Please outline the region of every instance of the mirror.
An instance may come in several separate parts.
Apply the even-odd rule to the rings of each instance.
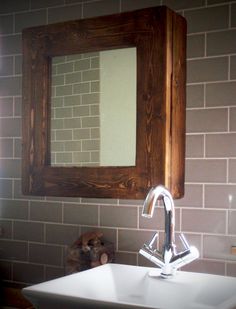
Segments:
[[[135,166],[136,142],[136,48],[132,48],[127,48],[96,52],[55,57],[52,58],[51,114],[51,166]]]
[[[186,56],[186,20],[166,7],[162,6],[106,16],[65,22],[25,29],[22,34],[23,40],[23,81],[22,186],[23,194],[33,195],[54,196],[109,198],[143,199],[151,186],[163,184],[170,190],[174,198],[180,198],[184,191],[185,118]],[[54,129],[52,123],[53,106],[51,94],[54,95],[52,76],[54,61],[66,56],[75,57],[82,54],[104,52],[118,50],[125,50],[130,48],[136,50],[136,84],[135,113],[132,117],[136,119],[131,128],[136,138],[128,138],[124,145],[119,147],[126,156],[129,143],[135,144],[135,149],[132,155],[132,162],[115,162],[104,163],[100,166],[60,166],[51,164],[51,160],[53,148],[51,141]],[[115,107],[114,95],[105,109],[104,114]],[[110,130],[114,126],[109,124],[105,130],[113,138],[115,133]],[[122,109],[124,114],[128,113],[128,109],[125,105]],[[123,135],[124,139],[129,130],[125,129]],[[118,124],[123,116],[118,115]],[[123,91],[118,90],[119,94],[123,95]],[[108,156],[116,157],[116,153]]]

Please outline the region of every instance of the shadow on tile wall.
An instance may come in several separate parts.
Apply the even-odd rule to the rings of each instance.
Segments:
[[[64,275],[66,249],[81,233],[93,229],[101,229],[107,240],[114,242],[117,251],[115,260],[120,263],[147,265],[145,260],[136,254],[140,247],[157,228],[163,236],[163,213],[159,210],[149,222],[140,218],[142,201],[96,199],[31,197],[22,196],[20,192],[21,182],[21,87],[22,71],[21,31],[24,27],[126,11],[149,6],[164,4],[184,15],[188,22],[188,35],[187,108],[186,191],[184,199],[176,201],[177,215],[177,232],[183,231],[191,242],[199,248],[201,255],[199,260],[186,267],[189,270],[236,276],[236,256],[231,255],[231,246],[236,244],[236,106],[236,1],[206,0],[158,0],[66,0],[30,0],[18,1],[11,0],[1,3],[0,10],[0,166],[0,266],[4,280],[26,283],[34,283]]]

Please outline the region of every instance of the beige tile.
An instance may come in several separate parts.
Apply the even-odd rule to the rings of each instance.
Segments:
[[[22,116],[22,98],[20,97],[14,97],[14,115],[15,117]]]
[[[55,113],[55,117],[58,118],[63,118],[61,119],[68,118],[72,117],[72,108],[70,107],[66,107],[62,108],[57,108]]]
[[[0,57],[1,65],[0,71],[0,75],[1,77],[6,76],[13,75],[13,56],[9,56],[7,57]]]
[[[15,66],[14,73],[17,75],[21,75],[22,73],[22,55],[18,55],[20,56],[15,56]]]
[[[236,209],[236,185],[230,185],[228,184],[224,185],[220,184],[222,185],[206,185],[205,188],[205,207],[216,208],[227,208],[232,209],[230,208]]]
[[[21,95],[21,85],[22,81],[20,76],[13,76],[9,77],[1,77],[0,80],[0,90],[1,96],[14,96]]]
[[[65,79],[64,74],[60,74],[62,75],[52,75],[52,82],[51,80],[52,86],[60,86],[65,84]]]
[[[236,26],[236,5],[234,2],[231,7],[231,26],[234,27]]]
[[[96,226],[98,223],[98,207],[95,205],[82,205],[65,203],[64,208],[64,223],[75,224]]]
[[[22,31],[25,28],[42,25],[46,24],[47,20],[47,11],[45,10],[35,10],[37,11],[33,11],[21,13],[17,13],[15,16],[15,32],[18,33]]]
[[[225,264],[224,262],[214,261],[208,260],[198,259],[193,262],[187,265],[182,268],[183,271],[188,271],[202,273],[220,275],[225,275]]]
[[[163,4],[166,5],[174,10],[178,10],[183,9],[193,8],[205,5],[204,0],[183,0],[179,1],[173,0],[163,0]]]
[[[46,281],[51,280],[58,278],[59,278],[65,275],[65,268],[63,267],[50,266],[46,266],[45,269],[45,279]]]
[[[236,89],[236,82],[224,82],[220,83],[215,83],[207,84],[206,87],[206,106],[211,106],[209,107],[218,106],[228,106],[235,105]]]
[[[86,94],[82,95],[82,104],[86,105],[91,104],[98,104],[100,101],[100,97],[99,93],[94,93],[90,94]]]
[[[231,56],[230,59],[230,66],[231,64],[230,69],[230,78],[232,79],[236,79],[236,56]]]
[[[113,206],[118,205],[118,200],[114,199],[104,198],[105,199],[101,198],[81,198],[81,202],[84,203],[91,204],[104,205],[102,204],[109,205]]]
[[[92,128],[91,131],[91,137],[92,139],[96,139],[100,138],[100,129],[98,128]]]
[[[231,246],[236,244],[236,238],[235,236],[215,235],[203,235],[203,253],[205,258],[209,258],[222,260],[235,261],[235,256],[231,254]]]
[[[80,4],[75,4],[77,5],[67,6],[66,6],[51,8],[48,9],[48,23],[54,23],[63,21],[80,19],[82,16],[82,5]]]
[[[1,3],[0,12],[2,14],[13,12],[15,12],[27,10],[29,9],[29,1],[25,0],[23,0],[19,2],[12,1],[8,1],[8,3],[5,2]]]
[[[121,3],[121,11],[127,11],[149,7],[157,6],[161,4],[161,1],[159,0],[122,0]]]
[[[57,86],[56,89],[56,96],[68,96],[72,95],[72,89],[73,91],[72,85],[64,85],[62,86]]]
[[[38,242],[43,242],[44,240],[44,224],[42,223],[31,222],[23,221],[15,221],[13,224],[13,235],[14,239],[19,240],[24,240]]]
[[[13,99],[14,98],[10,97],[3,98],[5,97],[1,98],[0,99],[0,116],[2,117],[6,117],[13,116]]]
[[[231,262],[233,263],[226,263],[226,275],[229,276],[236,277],[236,263]]]
[[[80,151],[81,149],[81,142],[79,141],[69,141],[64,143],[65,149],[65,151]]]
[[[51,103],[52,109],[54,108],[58,108],[63,107],[63,97],[54,97],[53,99],[52,97],[52,101]]]
[[[80,128],[81,126],[81,119],[79,118],[66,118],[68,119],[64,119],[64,128],[67,129],[71,129]]]
[[[13,31],[13,15],[11,14],[7,14],[9,15],[4,15],[0,16],[0,24],[1,34],[11,34]]]
[[[89,117],[84,117],[82,120],[82,128],[86,128],[99,127],[100,125],[100,121],[99,117],[93,116]]]
[[[236,108],[230,108],[230,131],[236,131]]]
[[[181,199],[176,200],[174,201],[176,206],[185,207],[202,207],[203,199],[203,186],[200,184],[185,184],[185,190],[184,197]]]
[[[84,3],[83,8],[83,16],[84,18],[98,16],[104,15],[108,15],[114,13],[118,13],[119,11],[120,0],[112,0],[114,1],[106,0],[102,0],[94,3],[87,2],[89,3]]]
[[[65,63],[60,63],[56,65],[56,68],[57,74],[62,74],[69,73],[73,72],[73,62],[67,62]]]
[[[94,70],[83,71],[82,74],[82,80],[85,81],[92,81],[99,80],[100,76],[99,70],[97,69],[92,69]]]
[[[35,2],[33,1],[31,4],[31,8],[34,9],[44,8],[44,7],[46,8],[51,6],[62,5],[64,4],[64,1],[62,0],[39,0]]]
[[[46,243],[65,245],[71,246],[69,245],[71,245],[76,241],[79,235],[79,230],[78,226],[53,224],[46,224]]]
[[[11,262],[2,260],[1,263],[1,277],[2,275],[1,279],[3,280],[12,281],[12,264]]]
[[[64,125],[64,119],[62,118],[58,118],[60,119],[52,119],[51,122],[51,128],[52,130],[59,129],[63,129]]]
[[[137,254],[135,253],[118,252],[117,252],[115,254],[115,263],[121,264],[132,265],[137,265]]]
[[[3,118],[1,119],[0,128],[0,137],[20,137],[21,135],[21,119],[19,118]]]
[[[44,275],[44,267],[45,266],[41,265],[26,263],[14,262],[13,265],[13,280],[17,282],[27,283],[30,284],[34,284],[42,282],[45,280]]]
[[[91,162],[97,163],[95,162],[99,163],[100,161],[100,152],[98,151],[95,151],[91,152]]]
[[[235,144],[236,138],[236,133],[231,133],[227,134],[210,134],[206,135],[206,156],[209,157],[216,157],[221,158],[226,157],[224,158],[231,157],[235,157],[236,155],[236,142]]]
[[[1,240],[0,238],[0,249],[1,247],[0,255],[0,259],[7,260],[14,260],[23,261],[27,260],[28,254],[28,247],[27,242],[23,241],[7,240]]]
[[[30,220],[36,221],[53,222],[62,222],[62,207],[61,203],[57,202],[39,201],[31,201],[30,204]]]
[[[141,247],[142,247],[144,243],[149,243],[154,233],[153,231],[131,230],[124,230],[120,229],[119,231],[118,229],[118,250],[123,251],[138,252]]]
[[[94,81],[96,82],[91,82],[91,92],[99,92],[100,90],[100,85],[99,81]]]
[[[0,178],[20,178],[21,176],[21,160],[19,159],[0,159]]]
[[[82,143],[82,151],[95,151],[100,149],[100,141],[98,140],[83,140]]]
[[[19,54],[23,51],[21,50],[22,46],[22,41],[21,34],[15,34],[17,35],[3,36],[1,39],[1,55],[9,55]],[[20,83],[20,79],[19,78],[16,80],[17,84]],[[3,95],[2,92],[1,90],[1,95]],[[14,89],[14,86],[13,87]],[[4,87],[3,88],[4,90]]]
[[[222,210],[216,210],[196,209],[183,209],[182,212],[182,230],[185,231],[192,232],[211,233],[215,233],[213,234],[220,233],[225,233],[226,225],[226,211]]]
[[[90,69],[90,59],[88,58],[89,59],[85,59],[79,60],[74,63],[74,67],[75,71],[82,71]]]
[[[187,135],[186,138],[186,157],[189,158],[196,158],[203,157],[204,155],[204,136],[202,135]]]
[[[73,139],[75,140],[90,139],[90,130],[88,127],[87,129],[81,128],[82,129],[77,129],[73,130]]]
[[[218,81],[227,80],[228,76],[228,58],[226,57],[219,57],[215,58],[195,59],[187,61],[187,82],[190,83],[195,83],[211,81]]]
[[[98,57],[95,57],[91,58],[90,62],[91,60],[91,68],[96,69],[94,68],[99,68],[100,64],[100,60],[99,62],[100,58]]]
[[[223,3],[230,2],[230,0],[208,0],[207,3],[208,4],[210,5],[215,4],[219,4]]]
[[[236,52],[236,41],[235,39],[236,35],[236,31],[235,29],[223,31],[210,33],[207,34],[207,55],[209,56],[214,55],[227,54],[231,54]]]
[[[79,95],[70,95],[72,96],[68,96],[64,97],[64,105],[68,107],[72,106],[74,108],[81,104],[81,96]]]
[[[62,264],[63,248],[60,246],[54,245],[40,244],[30,243],[29,246],[29,262],[35,263],[52,265],[61,266]]]
[[[69,141],[67,140],[72,140],[73,132],[71,129],[66,129],[68,130],[57,130],[56,133],[56,140],[59,141],[64,140]]]
[[[78,53],[80,54],[75,54],[67,55],[66,58],[67,61],[73,61],[77,60],[82,59],[82,56],[83,54]]]
[[[72,152],[66,152],[61,153],[57,153],[55,154],[56,156],[55,155],[56,159],[56,164],[66,164],[71,163],[73,162],[72,157]]]
[[[219,108],[217,109],[210,109],[188,110],[187,112],[186,127],[187,133],[210,132],[226,132],[228,129],[228,112],[226,108]]]
[[[89,116],[90,114],[90,107],[88,106],[77,106],[73,107],[73,115],[74,117]]]
[[[191,35],[187,36],[187,58],[203,57],[204,56],[205,46],[205,38],[204,34],[197,34],[195,35]]]
[[[107,206],[101,206],[100,209],[100,225],[103,226],[117,227],[130,228],[137,228],[137,221],[138,211],[137,207],[129,207],[117,206],[113,207]]]
[[[8,198],[12,198],[13,194],[13,181],[8,179],[0,179],[0,193],[1,199]],[[1,202],[0,204],[1,206]]]
[[[76,163],[80,164],[85,163],[89,163],[90,161],[90,152],[74,152],[73,155],[73,162]]]
[[[13,157],[13,139],[11,138],[0,138],[0,157],[3,158],[9,157]]]
[[[212,7],[189,10],[184,13],[184,15],[187,20],[188,26],[188,33],[202,32],[212,30],[223,29],[228,27],[229,14],[229,10],[227,5],[222,5],[220,6]]]
[[[0,234],[0,238],[5,239],[12,239],[12,224],[13,226],[12,220],[4,220],[6,219],[2,220],[0,218],[0,229],[1,233]]]
[[[229,162],[229,166],[228,170],[229,176],[229,182],[231,182],[235,183],[236,181],[236,160],[234,159],[230,159]]]
[[[68,84],[73,84],[81,82],[82,78],[81,72],[77,72],[75,73],[67,73],[65,76],[65,83]]]
[[[236,235],[236,223],[235,225],[236,219],[236,210],[230,210],[228,214],[229,218],[228,227],[228,233],[232,235]]]
[[[186,167],[185,180],[186,182],[209,183],[225,182],[226,180],[227,173],[226,168],[227,167],[226,160],[214,159],[187,159],[186,162]]]
[[[73,93],[77,94],[81,94],[88,93],[90,89],[90,84],[87,82],[83,83],[81,83],[75,84],[73,86]]]

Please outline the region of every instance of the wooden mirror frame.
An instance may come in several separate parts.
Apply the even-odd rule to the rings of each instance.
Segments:
[[[23,129],[22,190],[24,194],[50,196],[108,198],[143,199],[151,186],[162,184],[169,188],[175,198],[181,198],[184,192],[185,123],[186,43],[186,23],[183,17],[175,13],[166,7],[162,6],[106,16],[59,23],[31,28],[23,30]],[[137,117],[136,140],[136,165],[124,167],[59,167],[50,165],[50,100],[51,78],[51,57],[80,53],[121,48],[137,47]]]

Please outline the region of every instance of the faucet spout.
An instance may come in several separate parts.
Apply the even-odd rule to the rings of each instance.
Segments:
[[[170,193],[164,186],[160,185],[150,190],[144,202],[142,214],[142,216],[149,218],[153,217],[154,209],[155,205],[158,199],[162,198],[163,199],[165,214],[165,239],[163,251],[164,252],[171,250],[171,252],[175,253],[175,244],[174,246],[175,238],[175,212],[173,199]]]
[[[189,246],[185,237],[181,234],[180,238],[182,242],[185,249],[183,252],[177,253],[175,243],[175,212],[173,199],[168,189],[161,185],[151,189],[148,194],[144,202],[142,216],[149,218],[153,216],[155,205],[158,199],[162,199],[163,200],[165,215],[165,238],[162,252],[160,252],[156,249],[153,249],[153,244],[156,239],[158,234],[156,232],[148,245],[146,244],[140,249],[139,253],[154,263],[158,266],[162,268],[161,277],[168,278],[172,276],[178,268],[187,264],[199,257],[199,252],[195,247]]]

